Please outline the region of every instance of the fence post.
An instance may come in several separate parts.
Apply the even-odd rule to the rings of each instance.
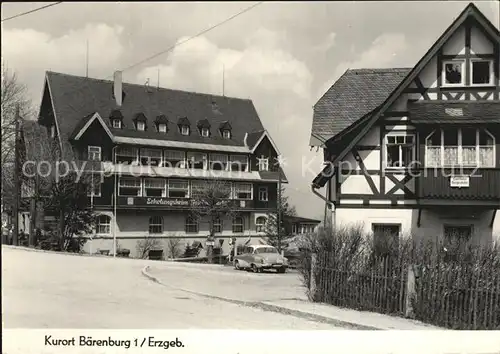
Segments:
[[[316,295],[316,278],[315,276],[317,264],[317,254],[312,252],[311,257],[311,265],[309,291],[309,300],[311,301],[315,301]]]
[[[404,308],[404,312],[406,317],[413,317],[414,315],[414,308],[413,310],[412,300],[416,295],[415,279],[415,275],[414,270],[412,265],[408,265],[407,279],[407,283],[405,303]]]

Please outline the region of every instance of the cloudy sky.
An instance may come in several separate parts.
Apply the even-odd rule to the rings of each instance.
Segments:
[[[309,191],[310,182],[321,167],[322,153],[309,150],[308,144],[314,103],[347,68],[376,67],[412,67],[469,2],[464,1],[359,2],[265,2],[236,18],[162,55],[124,71],[124,81],[143,84],[148,79],[156,85],[159,68],[161,86],[171,88],[218,94],[222,93],[222,68],[225,67],[225,95],[252,99],[265,127],[269,131],[288,163],[285,169],[290,181],[287,192],[301,216],[320,218],[323,212],[323,203]],[[20,80],[27,85],[35,105],[39,105],[45,70],[85,76],[87,42],[89,40],[89,77],[110,78],[115,70],[127,68],[219,23],[256,3],[247,2],[207,3],[94,3],[77,2],[61,4],[2,23],[2,61],[18,73]],[[8,3],[2,2],[2,19],[49,3]],[[498,1],[475,1],[476,6],[495,24],[499,25],[500,10]]]

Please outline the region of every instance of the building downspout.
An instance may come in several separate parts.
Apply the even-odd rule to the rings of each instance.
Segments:
[[[336,224],[335,207],[335,203],[328,200],[328,198],[322,195],[317,191],[317,187],[313,185],[311,185],[311,191],[322,200],[324,201],[326,206],[327,206],[327,209],[331,210],[331,217],[331,221],[332,229],[334,228]],[[324,222],[325,226],[326,227],[328,223],[326,219],[330,219],[330,218],[327,218],[326,212],[325,214],[325,218]]]

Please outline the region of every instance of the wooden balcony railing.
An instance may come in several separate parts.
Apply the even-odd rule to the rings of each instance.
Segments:
[[[421,199],[447,199],[470,200],[484,200],[493,201],[498,200],[500,203],[500,169],[467,169],[463,168],[457,169],[431,168],[427,168],[420,171],[420,175],[417,178],[417,183],[418,197]]]

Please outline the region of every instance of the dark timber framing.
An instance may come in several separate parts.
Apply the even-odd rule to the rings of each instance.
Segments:
[[[470,86],[471,82],[470,81],[471,65],[470,61],[471,53],[471,23],[470,21],[466,21],[465,26],[465,84],[466,86]],[[468,92],[465,97],[466,101],[471,99],[470,93]]]
[[[356,148],[352,148],[352,153],[360,168],[368,184],[374,195],[380,195],[380,194],[372,178],[371,177],[368,173],[365,165],[364,164],[363,160],[359,154],[359,153]]]

